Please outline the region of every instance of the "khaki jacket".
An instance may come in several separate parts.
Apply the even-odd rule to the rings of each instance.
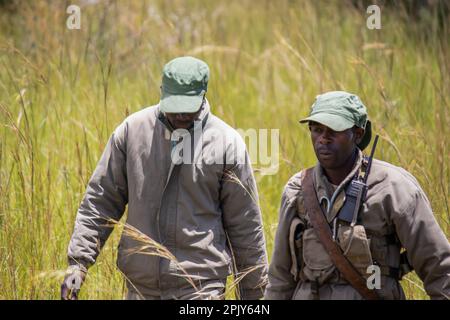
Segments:
[[[234,255],[237,271],[244,272],[256,267],[240,283],[241,297],[245,299],[257,299],[262,297],[267,271],[267,261],[261,215],[258,204],[257,191],[252,169],[243,141],[236,131],[211,113],[208,101],[199,118],[203,128],[201,138],[193,147],[202,149],[203,153],[192,152],[192,157],[203,155],[203,160],[173,165],[171,154],[177,144],[171,141],[173,131],[158,106],[148,107],[127,117],[114,131],[89,182],[87,189],[77,214],[74,230],[69,246],[68,255],[70,265],[80,263],[88,267],[93,264],[112,229],[106,226],[106,219],[120,220],[128,204],[127,223],[163,245],[177,258],[179,265],[159,256],[144,254],[129,254],[144,244],[123,234],[119,244],[117,265],[128,281],[128,288],[150,297],[158,296],[163,299],[178,298],[184,295],[190,286],[184,278],[183,269],[201,288],[203,280],[210,286],[224,286],[224,280],[232,270],[232,256]],[[215,163],[218,157],[225,158],[237,148],[244,148],[245,163]],[[213,150],[220,141],[226,141],[219,154]],[[227,243],[228,236],[232,249]]]
[[[363,276],[367,278],[371,274],[363,274],[369,264],[381,266],[381,289],[377,290],[382,299],[405,299],[404,294],[397,277],[393,275],[400,265],[400,247],[407,249],[407,258],[424,284],[427,294],[434,299],[450,298],[450,246],[446,237],[438,225],[426,196],[414,177],[403,169],[382,161],[374,159],[368,179],[368,188],[367,197],[360,213],[358,224],[364,226],[354,230],[356,235],[362,236],[359,242],[356,236],[349,248],[347,235],[349,226],[337,226],[337,240],[347,255]],[[273,255],[269,270],[269,281],[265,294],[265,299],[362,299],[358,292],[345,281],[334,266],[328,254],[316,236],[304,208],[301,187],[301,171],[290,179],[283,192]],[[352,171],[337,189],[330,184],[319,164],[314,167],[314,183],[318,197],[330,223],[333,221],[345,201],[344,187],[361,167],[363,154],[359,152],[358,158]],[[294,237],[293,231],[299,224],[302,231],[300,239]]]

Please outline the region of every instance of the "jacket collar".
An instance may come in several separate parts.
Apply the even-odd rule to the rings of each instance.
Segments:
[[[335,217],[344,204],[345,198],[345,188],[347,185],[353,178],[360,168],[362,164],[363,160],[363,155],[362,151],[358,149],[357,157],[354,165],[351,171],[339,185],[333,193],[333,187],[326,176],[324,170],[318,161],[317,165],[314,168],[314,183],[317,195],[320,202],[325,211],[327,218],[328,222],[331,222]]]

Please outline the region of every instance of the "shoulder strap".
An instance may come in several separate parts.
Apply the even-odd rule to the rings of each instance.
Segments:
[[[313,169],[311,168],[306,170],[302,178],[302,189],[305,207],[316,235],[326,250],[337,269],[341,272],[342,275],[350,284],[354,288],[367,300],[377,300],[380,298],[375,291],[368,288],[365,280],[343,254],[341,249],[337,243],[332,240],[332,232],[318,201],[313,182]]]

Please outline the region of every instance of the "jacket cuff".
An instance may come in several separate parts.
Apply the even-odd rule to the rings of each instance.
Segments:
[[[73,270],[77,269],[85,273],[87,273],[89,266],[89,264],[85,261],[80,259],[74,260],[73,258],[69,258],[68,260],[69,268]]]

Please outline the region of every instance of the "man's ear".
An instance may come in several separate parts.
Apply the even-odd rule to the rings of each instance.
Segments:
[[[356,127],[354,128],[355,140],[355,144],[360,144],[364,135],[365,130],[362,128]]]

